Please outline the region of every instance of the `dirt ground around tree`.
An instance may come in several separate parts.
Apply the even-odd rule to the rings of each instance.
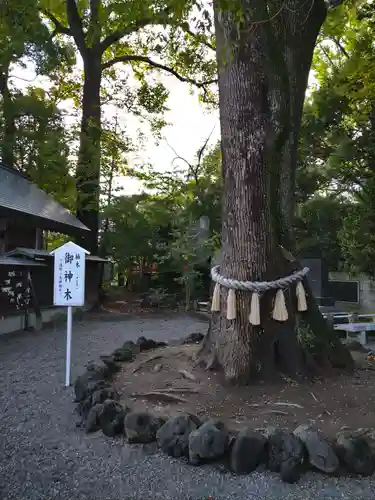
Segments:
[[[214,465],[194,467],[181,460],[172,459],[151,445],[130,445],[122,438],[114,439],[105,437],[101,432],[87,435],[76,425],[78,416],[75,409],[73,388],[64,388],[65,368],[66,324],[57,324],[38,331],[0,336],[0,443],[2,452],[0,456],[0,500],[196,500],[211,497],[216,500],[301,500],[338,500],[374,500],[375,478],[347,477],[333,477],[311,472],[304,475],[298,484],[291,485],[281,482],[279,475],[260,470],[244,476],[235,476]],[[207,331],[207,321],[185,314],[143,314],[138,316],[103,313],[91,313],[81,320],[74,321],[72,345],[72,379],[84,372],[86,363],[99,361],[101,355],[110,354],[124,343],[142,336],[176,345],[191,333]],[[171,372],[179,385],[186,382],[175,373]],[[153,387],[166,387],[161,382],[169,382],[166,377]],[[183,409],[180,404],[170,406],[174,411]],[[135,383],[135,377],[129,372],[129,382]],[[128,385],[128,393],[141,389],[136,385],[132,390]],[[157,350],[141,356],[157,355]],[[138,381],[142,378],[144,371],[139,370]],[[123,379],[125,373],[120,373],[118,383]],[[142,390],[150,390],[148,386],[143,385]],[[197,377],[200,372],[193,370]]]
[[[275,385],[260,383],[245,387],[229,387],[224,385],[220,374],[205,371],[194,365],[194,359],[199,345],[181,345],[162,348],[140,354],[132,363],[124,364],[115,381],[116,388],[120,392],[123,403],[128,404],[138,411],[149,411],[155,414],[167,416],[188,412],[196,414],[203,418],[213,417],[223,420],[232,429],[245,427],[260,428],[266,426],[278,426],[292,430],[300,424],[311,424],[318,428],[328,437],[345,428],[373,427],[375,420],[375,370],[358,370],[352,375],[337,375],[324,380],[317,380],[312,383],[299,384],[287,379]]]

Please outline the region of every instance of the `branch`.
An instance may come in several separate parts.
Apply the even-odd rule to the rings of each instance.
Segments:
[[[216,124],[211,131],[209,135],[206,139],[203,145],[198,151],[197,155],[198,159],[198,166],[200,166],[201,162],[204,152],[207,147],[213,133],[216,127]]]
[[[322,43],[319,43],[320,48],[333,68],[337,67],[336,66],[336,65],[330,56],[328,52]]]
[[[102,54],[112,45],[123,38],[124,36],[129,35],[149,25],[168,24],[169,16],[167,11],[161,14],[159,18],[158,14],[148,18],[141,19],[125,27],[110,34],[102,40],[101,44],[101,48]]]
[[[9,75],[8,79],[17,79],[26,82],[31,83],[35,81],[38,75],[35,75],[35,77],[31,79],[27,79],[16,75]]]
[[[90,10],[91,14],[92,22],[97,23],[99,19],[99,12],[100,0],[90,0]]]
[[[193,166],[184,158],[179,155],[178,154],[175,149],[171,146],[167,140],[166,138],[165,141],[170,149],[171,149],[176,156],[175,157],[172,161],[172,165],[176,160],[180,160],[184,162],[188,165],[189,169],[193,170]]]
[[[68,21],[69,21],[70,29],[72,35],[82,56],[86,54],[87,47],[86,46],[85,38],[82,25],[82,20],[79,14],[77,7],[76,0],[66,0],[66,5]]]
[[[334,37],[328,37],[330,40],[334,42],[341,53],[347,58],[349,58],[350,57],[348,53],[344,47],[341,43],[339,39],[337,39]]]
[[[199,82],[193,79],[180,75],[178,72],[167,66],[156,62],[149,58],[145,56],[131,55],[125,55],[116,57],[106,62],[102,66],[103,70],[108,68],[119,62],[143,62],[153,67],[163,70],[168,73],[176,77],[179,81],[192,84],[199,88],[203,88],[208,85],[215,83],[217,83],[217,79]]]
[[[55,29],[53,35],[57,33],[65,34],[69,36],[73,36],[69,28],[65,26],[47,9],[43,9],[42,12],[45,16],[49,18],[50,22],[51,20],[55,27]]]
[[[216,47],[206,40],[204,36],[193,32],[187,24],[186,25],[182,25],[180,26],[183,31],[198,41],[203,45],[212,50],[212,51],[216,51]]]
[[[89,37],[91,33],[94,45],[96,46],[100,45],[101,27],[100,28],[99,16],[100,0],[90,0],[90,10],[91,16],[89,30]]]

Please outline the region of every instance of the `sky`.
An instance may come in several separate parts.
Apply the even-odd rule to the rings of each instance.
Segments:
[[[181,82],[175,78],[160,71],[157,76],[158,80],[162,81],[168,89],[170,94],[167,103],[168,110],[165,115],[165,121],[169,124],[162,131],[162,139],[157,142],[146,126],[142,125],[137,118],[127,115],[118,115],[120,127],[125,129],[134,140],[137,136],[137,130],[141,129],[147,136],[144,147],[129,157],[130,166],[144,163],[151,164],[158,171],[170,170],[172,162],[176,155],[171,148],[175,150],[178,155],[190,162],[194,162],[194,157],[197,151],[211,134],[209,145],[214,145],[220,136],[219,111],[209,110],[199,101],[197,93],[191,94],[191,89],[188,84]],[[43,87],[48,87],[48,79],[36,77],[35,72],[30,64],[25,68],[12,68],[12,84],[19,89],[24,89],[29,85],[39,85]],[[142,191],[142,186],[137,180],[126,177],[117,178],[116,184],[120,187],[123,194],[132,194]],[[77,61],[79,67],[81,62]],[[178,162],[173,164],[178,166]]]
[[[162,134],[163,140],[156,142],[152,135],[148,134],[149,139],[144,149],[138,152],[133,161],[139,163],[151,163],[157,171],[170,170],[176,154],[190,162],[194,161],[195,154],[211,134],[209,145],[214,145],[220,137],[219,112],[207,109],[198,99],[198,94],[191,95],[190,88],[188,84],[179,81],[171,76],[161,75],[160,79],[166,86],[170,93],[167,103],[169,110],[165,115],[165,120],[169,125],[163,129]],[[130,179],[125,181],[124,192],[129,193],[140,189],[139,182]],[[127,119],[134,131],[139,124],[136,120]],[[178,166],[177,162],[173,164]],[[121,115],[119,121],[121,122]]]

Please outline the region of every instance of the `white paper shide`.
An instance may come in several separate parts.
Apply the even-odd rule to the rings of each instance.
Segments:
[[[83,306],[85,299],[85,257],[89,252],[81,247],[72,242],[68,242],[52,252],[54,256],[54,305],[59,306]]]

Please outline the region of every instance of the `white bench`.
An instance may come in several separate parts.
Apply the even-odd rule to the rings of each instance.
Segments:
[[[337,313],[331,312],[333,313],[324,313],[323,316],[325,318],[331,317],[333,320],[338,319],[347,319],[348,323],[352,323],[358,318],[359,320],[368,318],[371,319],[371,322],[375,322],[375,313],[363,314],[359,314],[359,315],[351,313]]]
[[[375,323],[348,323],[344,324],[338,324],[334,325],[334,330],[341,330],[346,332],[346,338],[347,340],[352,336],[349,334],[355,334],[359,342],[363,345],[367,345],[367,332],[371,331],[375,331]]]
[[[198,301],[196,304],[196,309],[199,311],[209,312],[210,302],[202,301]]]

